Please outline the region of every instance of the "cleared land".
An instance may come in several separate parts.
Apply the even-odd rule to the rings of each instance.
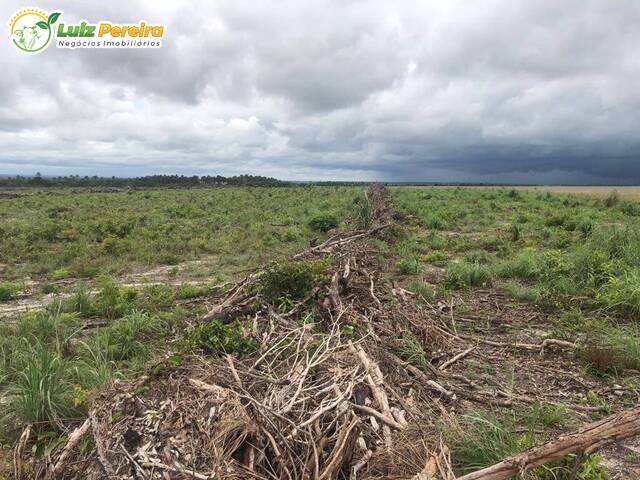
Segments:
[[[510,189],[398,188],[376,200],[358,188],[287,188],[175,190],[124,193],[49,191],[0,199],[3,228],[3,305],[36,299],[31,312],[6,314],[0,343],[0,387],[3,441],[10,448],[31,425],[21,464],[27,479],[45,473],[49,454],[59,462],[70,430],[83,424],[88,411],[93,421],[83,441],[72,446],[60,474],[70,478],[100,477],[110,467],[120,474],[138,469],[176,478],[208,477],[216,464],[230,477],[259,478],[324,474],[326,478],[350,478],[357,465],[356,478],[412,478],[425,469],[432,457],[444,469],[449,457],[457,474],[473,471],[639,402],[640,205],[612,195],[596,198]],[[575,455],[524,474],[527,480],[637,478],[640,473],[640,444],[631,440],[580,460]],[[213,444],[222,448],[215,456],[193,456],[188,449],[203,451]],[[84,248],[79,260],[64,256],[67,243]],[[375,364],[385,381],[368,383],[365,373]],[[103,247],[110,234],[119,247],[110,252]],[[109,225],[108,234],[98,238],[96,225]],[[75,232],[69,239],[57,235],[61,229]],[[62,206],[64,218],[50,217]],[[139,450],[150,441],[156,450]],[[133,226],[118,230],[130,218]],[[7,448],[7,473],[12,469]]]
[[[514,189],[519,191],[540,192],[547,192],[563,194],[582,195],[586,195],[600,198],[604,198],[612,195],[617,195],[621,198],[628,200],[640,200],[640,186],[527,186],[499,187],[475,186],[453,187],[444,186],[432,188],[458,188],[479,189],[483,190],[490,189],[499,189],[497,190]],[[424,187],[414,187],[417,188],[426,188]]]
[[[640,199],[640,187],[636,186],[590,186],[586,187],[580,186],[543,186],[541,187],[520,187],[518,188],[527,191],[548,191],[554,193],[561,193],[576,194],[602,197],[606,197],[614,193],[625,199],[636,200]]]

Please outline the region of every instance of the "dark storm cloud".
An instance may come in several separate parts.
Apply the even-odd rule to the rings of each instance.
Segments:
[[[0,43],[0,172],[82,172],[119,175],[164,172],[235,174],[246,172],[290,178],[554,182],[640,182],[640,91],[637,87],[640,70],[640,4],[634,1],[496,1],[460,2],[444,0],[425,2],[343,1],[293,2],[240,1],[200,2],[155,2],[148,0],[101,2],[41,2],[42,9],[63,9],[66,21],[106,19],[121,23],[143,20],[167,24],[167,35],[161,50],[93,50],[59,51],[53,46],[37,57],[20,54],[7,41]],[[14,0],[4,3],[0,12],[7,18],[24,4]]]

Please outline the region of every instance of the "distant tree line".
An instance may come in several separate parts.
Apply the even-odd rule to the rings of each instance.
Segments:
[[[10,187],[14,188],[21,187],[172,187],[176,186],[187,187],[222,185],[270,186],[283,185],[288,183],[273,178],[261,176],[245,175],[226,177],[218,175],[211,176],[156,175],[131,178],[88,176],[72,175],[68,176],[46,177],[38,173],[34,176],[14,176],[0,177],[0,187]]]

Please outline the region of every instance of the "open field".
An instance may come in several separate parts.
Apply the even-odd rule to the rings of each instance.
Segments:
[[[6,472],[12,471],[9,451],[29,424],[28,451],[21,466],[31,478],[44,473],[49,456],[59,460],[70,431],[91,415],[93,436],[74,447],[64,478],[100,478],[108,467],[121,473],[142,465],[137,447],[153,440],[162,461],[180,479],[222,464],[245,478],[302,478],[306,455],[314,456],[309,441],[279,434],[295,425],[322,447],[314,467],[328,478],[350,478],[350,469],[364,459],[356,478],[411,478],[425,468],[430,450],[450,455],[456,474],[468,473],[639,402],[640,375],[640,205],[610,194],[601,198],[516,189],[398,188],[377,196],[355,187],[230,188],[114,192],[26,191],[14,198],[0,196],[0,316],[0,439],[6,447]],[[574,470],[575,454],[522,475],[527,480],[590,480],[639,478],[640,442],[630,440],[586,457]],[[189,457],[183,445],[203,451],[224,430],[227,442],[218,456]],[[382,391],[366,383],[358,362],[376,362],[384,379]],[[219,418],[210,414],[212,396],[225,398]],[[239,423],[221,424],[229,407]],[[259,451],[271,458],[295,457],[270,464]],[[358,456],[344,455],[350,443]]]
[[[535,187],[516,187],[520,190],[527,191],[548,191],[554,193],[561,193],[585,195],[600,197],[606,197],[615,192],[622,198],[632,200],[640,200],[640,187],[636,186],[557,186],[537,186]]]
[[[321,189],[317,187],[277,188],[228,187],[209,189],[169,189],[163,190],[96,192],[89,190],[68,190],[15,191],[16,198],[0,197],[0,266],[3,278],[15,278],[36,274],[45,279],[56,280],[76,277],[93,278],[103,275],[119,275],[162,265],[171,265],[208,256],[218,256],[217,272],[221,274],[264,262],[298,250],[310,240],[314,233],[307,224],[311,217],[323,213],[342,218],[357,191],[338,188]]]
[[[540,192],[547,192],[563,194],[584,195],[601,198],[607,197],[613,194],[617,194],[621,198],[627,200],[640,200],[640,186],[520,186],[506,187],[502,186],[498,187],[482,186],[469,186],[457,187],[443,186],[431,188],[454,188],[477,189],[483,190],[488,189],[496,189],[500,190],[509,189],[514,189],[519,191]],[[426,188],[424,187],[409,187],[412,188]]]

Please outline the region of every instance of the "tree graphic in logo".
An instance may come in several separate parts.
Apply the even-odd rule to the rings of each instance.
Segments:
[[[48,47],[53,37],[52,25],[57,21],[62,12],[55,12],[48,15],[43,11],[38,9],[28,8],[17,12],[12,18],[9,24],[10,28],[10,34],[13,44],[22,51],[28,53],[39,53]]]

